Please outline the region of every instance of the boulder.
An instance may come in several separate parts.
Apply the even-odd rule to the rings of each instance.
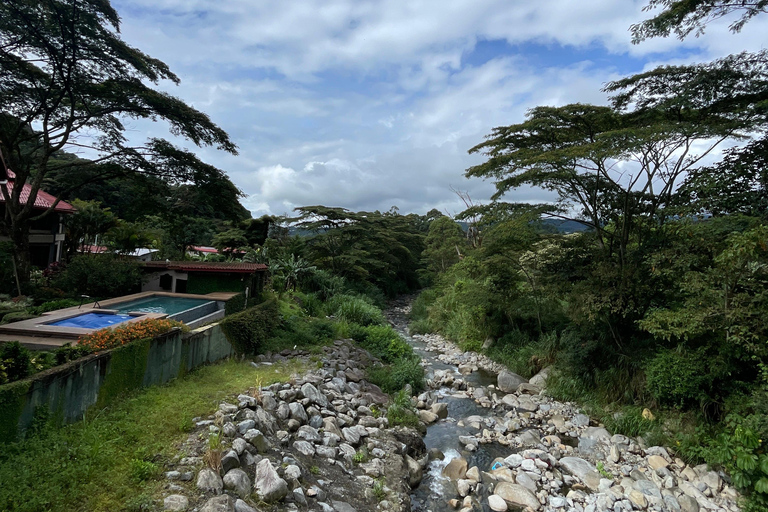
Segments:
[[[488,502],[489,508],[495,512],[505,512],[508,510],[508,506],[502,497],[496,494],[494,494],[488,497]]]
[[[533,492],[523,486],[506,482],[500,482],[494,490],[495,494],[499,496],[509,505],[522,508],[529,507],[533,510],[540,510],[541,504]]]
[[[288,485],[286,481],[279,477],[279,476],[268,459],[264,459],[257,464],[255,474],[254,489],[262,500],[269,503],[281,500],[288,494]]]
[[[212,492],[219,495],[223,489],[223,482],[219,475],[211,469],[206,467],[199,472],[196,484],[199,489],[206,492]]]
[[[259,512],[244,501],[240,499],[237,499],[235,503],[235,512]]]
[[[460,479],[464,479],[468,468],[468,464],[466,460],[462,457],[458,457],[451,460],[442,471],[442,474],[446,477],[455,482]]]
[[[251,493],[251,483],[250,479],[244,471],[238,468],[235,468],[226,473],[223,479],[224,488],[232,491],[241,498],[247,498]]]
[[[546,367],[539,372],[530,379],[529,383],[536,386],[541,389],[545,388],[547,380],[551,371],[551,367]]]
[[[504,369],[502,372],[498,374],[497,381],[497,386],[503,393],[511,393],[515,392],[520,384],[527,382],[527,380],[520,376]]]
[[[172,512],[183,512],[187,510],[189,506],[189,501],[187,497],[179,494],[175,494],[169,496],[165,498],[163,504],[164,510]]]
[[[447,418],[448,414],[448,408],[446,403],[436,403],[431,406],[430,411],[438,416],[439,419],[443,419]]]
[[[234,502],[229,494],[210,498],[200,510],[200,512],[235,512],[235,507]]]
[[[325,395],[319,391],[315,386],[310,383],[305,383],[300,388],[302,395],[313,403],[317,404],[321,407],[328,407],[328,401]]]
[[[435,422],[439,419],[437,414],[427,410],[419,410],[418,415],[420,420],[427,424],[431,424]]]
[[[421,481],[423,477],[423,470],[420,464],[410,456],[405,455],[405,461],[407,466],[408,472],[408,480],[409,486],[413,489],[417,487]]]

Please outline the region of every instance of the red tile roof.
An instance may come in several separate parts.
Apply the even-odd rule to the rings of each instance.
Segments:
[[[189,251],[204,253],[209,253],[214,254],[219,253],[217,249],[213,247],[201,246],[192,246]]]
[[[50,194],[42,190],[38,190],[33,207],[36,209],[49,209],[55,203],[57,198]],[[72,205],[62,200],[55,206],[54,211],[61,213],[72,213],[76,210]],[[20,204],[25,205],[29,199],[32,188],[30,184],[25,183],[20,194]],[[10,170],[6,170],[8,178],[7,187],[9,195],[13,193],[15,173]],[[0,203],[5,202],[5,196],[0,191]]]
[[[219,272],[250,273],[266,271],[268,269],[267,265],[255,263],[251,263],[233,262],[234,263],[218,262],[174,261],[163,262],[165,261],[152,261],[144,263],[145,268],[152,268],[172,270],[177,270],[187,272],[191,271],[198,272]]]

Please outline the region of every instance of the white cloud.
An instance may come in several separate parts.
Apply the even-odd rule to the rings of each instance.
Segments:
[[[449,188],[468,189],[475,199],[487,199],[494,191],[491,183],[465,180],[463,171],[483,158],[465,153],[495,126],[523,121],[526,110],[537,105],[560,105],[573,102],[605,103],[601,87],[629,66],[636,71],[660,63],[699,61],[762,45],[768,20],[754,20],[736,37],[726,31],[727,20],[713,25],[704,36],[680,42],[672,38],[647,41],[637,46],[630,43],[629,26],[649,16],[641,10],[647,0],[616,0],[513,2],[506,0],[414,0],[406,3],[381,0],[308,0],[303,2],[176,0],[119,0],[114,3],[123,18],[123,35],[128,42],[169,64],[182,78],[181,87],[162,86],[206,112],[234,137],[242,152],[237,158],[209,149],[197,150],[204,159],[226,170],[237,185],[250,195],[245,204],[256,213],[284,213],[301,204],[329,204],[355,209],[386,209],[395,204],[402,211],[461,210],[461,204]],[[474,61],[468,58],[481,42],[501,40],[511,45],[502,52]],[[533,44],[550,48],[553,55],[577,56],[539,63],[519,52]],[[515,192],[515,199],[532,201],[551,197],[533,189]],[[164,128],[137,123],[136,132],[159,135]]]

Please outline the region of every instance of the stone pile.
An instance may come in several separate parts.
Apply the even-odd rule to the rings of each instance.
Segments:
[[[461,379],[469,373],[460,365],[471,365],[471,371],[497,369],[480,354],[461,353],[452,343],[436,335],[417,336],[427,342],[429,350],[440,351],[437,360],[457,365],[457,373],[447,370],[435,371],[431,386],[445,395],[468,398],[489,409],[487,415],[477,415],[453,420],[473,434],[458,437],[466,455],[474,451],[482,444],[496,443],[510,447],[510,455],[493,461],[489,467],[469,467],[465,457],[451,459],[441,474],[452,481],[457,495],[448,501],[448,507],[467,512],[486,506],[495,511],[517,510],[582,512],[647,510],[661,512],[738,511],[738,494],[723,473],[710,470],[705,466],[691,466],[659,446],[645,446],[643,440],[612,434],[580,412],[575,404],[557,402],[543,393],[549,372],[547,368],[529,381],[504,369],[499,372],[496,385],[474,387]],[[446,417],[437,415],[444,405],[437,402],[441,394],[431,390],[417,397],[421,420],[432,424]]]
[[[271,509],[349,512],[368,510],[410,511],[409,490],[420,482],[427,459],[423,441],[416,431],[400,428],[390,428],[385,413],[389,397],[376,386],[366,381],[363,369],[372,363],[369,355],[348,341],[340,340],[325,349],[322,368],[286,384],[275,384],[249,394],[238,395],[236,403],[221,403],[213,417],[196,422],[198,429],[183,449],[196,452],[196,456],[179,457],[176,467],[166,473],[171,493],[164,501],[165,510],[192,510],[191,502],[198,501],[201,512],[253,512],[257,503],[270,504]],[[221,469],[217,471],[203,465],[209,436],[221,439]],[[198,495],[196,499],[178,481],[194,480]],[[287,352],[276,357],[262,358],[260,364],[271,364],[283,357],[302,356]]]

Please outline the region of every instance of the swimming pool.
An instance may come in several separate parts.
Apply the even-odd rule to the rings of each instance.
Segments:
[[[211,302],[210,300],[179,297],[159,296],[150,297],[104,306],[107,308],[116,310],[120,313],[137,312],[166,314],[170,316],[186,311]]]
[[[45,325],[64,327],[70,327],[90,329],[98,329],[114,325],[125,322],[136,317],[125,314],[96,313],[86,313],[47,324]]]

